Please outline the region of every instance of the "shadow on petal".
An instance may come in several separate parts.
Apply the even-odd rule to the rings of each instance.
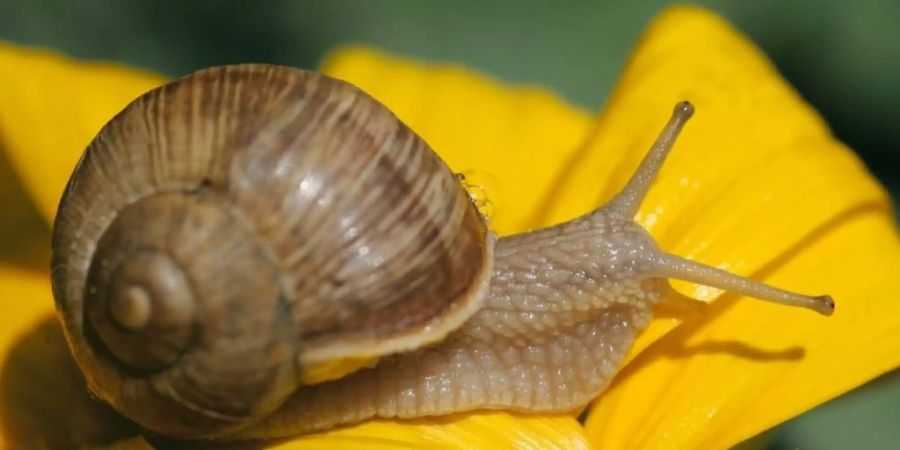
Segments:
[[[231,443],[195,441],[175,440],[159,437],[149,436],[145,436],[146,442],[150,443],[154,449],[163,450],[260,450],[276,445],[279,441],[274,441],[266,443],[257,441],[249,442],[235,442]]]
[[[142,433],[141,429],[89,393],[84,379],[71,356],[60,325],[54,316],[48,314],[34,328],[23,334],[10,350],[0,373],[0,426],[2,441],[14,448],[40,448],[59,449],[116,447],[115,443]],[[149,436],[147,440],[154,448],[164,450],[186,449],[255,450],[265,448],[265,444],[257,442],[226,445],[221,443],[202,443],[194,441],[177,441]]]
[[[665,353],[668,358],[689,358],[699,354],[728,354],[737,358],[760,361],[795,361],[802,360],[806,354],[806,349],[800,346],[791,346],[780,349],[764,349],[747,342],[736,340],[724,340],[708,341],[691,345],[687,345],[680,341],[673,338],[672,347]]]
[[[69,352],[61,327],[55,318],[48,314],[37,326],[23,334],[10,349],[0,373],[0,422],[3,440],[13,448],[34,448],[67,449],[108,443],[136,433],[135,426],[89,394],[84,380]]]
[[[31,270],[45,270],[48,265],[49,253],[48,242],[49,228],[34,205],[29,199],[21,182],[4,152],[0,146],[0,202],[3,206],[3,218],[0,222],[0,262],[6,262]]]

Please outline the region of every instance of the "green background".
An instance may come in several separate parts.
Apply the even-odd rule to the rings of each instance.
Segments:
[[[368,43],[397,53],[432,60],[449,60],[467,64],[511,82],[535,82],[555,90],[573,102],[594,109],[601,105],[646,23],[669,1],[620,2],[598,1],[537,2],[529,1],[283,1],[39,0],[0,0],[0,39],[55,48],[81,58],[113,60],[175,76],[210,65],[254,61],[313,67],[327,50],[340,43]],[[900,185],[900,11],[900,1],[709,1],[698,2],[725,16],[757,42],[804,97],[824,115],[838,137],[853,147],[896,196]],[[794,449],[898,448],[900,440],[900,374],[894,372],[744,444],[753,448]]]

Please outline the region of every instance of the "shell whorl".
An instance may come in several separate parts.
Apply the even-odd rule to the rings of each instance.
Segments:
[[[477,308],[490,279],[492,239],[476,209],[445,164],[422,141],[381,104],[349,84],[306,71],[266,65],[241,65],[206,69],[143,95],[107,124],[89,146],[68,184],[53,228],[53,286],[68,342],[93,391],[143,426],[163,434],[200,437],[220,435],[249,425],[275,408],[300,384],[305,367],[339,358],[379,356],[409,349],[440,338],[463,323]]]
[[[84,302],[84,333],[94,352],[128,378],[120,383],[117,400],[125,412],[141,418],[145,426],[184,436],[236,428],[274,410],[296,387],[298,342],[294,325],[289,318],[278,267],[268,246],[256,235],[249,223],[215,194],[203,191],[165,192],[144,197],[122,208],[100,238],[88,273]],[[148,403],[155,404],[150,413],[144,411]]]
[[[141,249],[123,261],[114,261],[125,255],[100,255],[109,252],[102,248],[97,258],[105,263],[96,264],[88,283],[88,295],[85,300],[89,328],[120,363],[136,371],[149,372],[161,370],[173,365],[188,347],[195,334],[195,296],[187,277],[180,265],[162,251]]]

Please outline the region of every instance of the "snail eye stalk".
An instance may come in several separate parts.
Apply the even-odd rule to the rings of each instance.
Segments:
[[[685,124],[692,116],[694,112],[694,106],[689,101],[683,101],[676,104],[672,115],[655,142],[639,166],[626,185],[610,202],[602,208],[606,213],[630,219],[634,217],[647,193]]]
[[[670,278],[688,281],[737,293],[758,299],[790,306],[804,307],[829,317],[835,310],[834,300],[829,295],[811,296],[791,292],[674,255],[661,252],[654,252],[649,257],[650,275],[665,278]],[[694,108],[690,102],[684,101],[677,103],[672,115],[648,153],[624,188],[607,205],[600,209],[603,213],[630,219],[636,214],[638,209],[684,126],[694,113]]]

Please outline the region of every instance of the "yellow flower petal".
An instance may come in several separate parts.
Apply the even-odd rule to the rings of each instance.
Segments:
[[[403,422],[373,421],[354,427],[303,437],[269,447],[273,450],[315,450],[361,448],[380,450],[445,449],[450,450],[491,449],[541,450],[545,449],[576,450],[589,448],[580,424],[567,415],[549,416],[515,416],[498,412]],[[107,450],[148,450],[152,447],[142,438],[129,438],[101,448]]]
[[[45,218],[52,219],[66,182],[83,150],[103,125],[129,102],[142,93],[164,82],[159,76],[114,65],[79,62],[49,51],[38,51],[0,43],[0,121],[0,145],[20,174],[25,186]]]
[[[452,65],[429,65],[360,48],[347,48],[336,52],[324,61],[322,71],[332,76],[355,84],[386,105],[429,143],[453,169],[466,175],[468,183],[484,191],[493,212],[492,227],[502,235],[525,230],[541,225],[533,220],[551,192],[553,184],[568,168],[569,160],[589,132],[590,118],[585,112],[568,105],[555,95],[534,87],[508,87],[486,76]]]
[[[583,428],[569,415],[521,416],[498,412],[491,412],[418,420],[406,423],[402,422],[377,421],[365,423],[359,426],[301,438],[274,448],[281,450],[296,449],[336,449],[361,447],[384,449],[436,448],[455,449],[587,449],[588,445],[583,433]]]

